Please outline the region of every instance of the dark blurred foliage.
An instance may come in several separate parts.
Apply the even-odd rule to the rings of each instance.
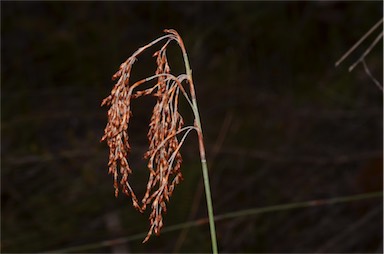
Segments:
[[[1,252],[40,252],[100,242],[104,240],[144,233],[148,228],[147,214],[141,215],[132,208],[129,199],[123,196],[115,199],[111,176],[107,175],[108,147],[99,141],[106,123],[106,108],[100,108],[101,100],[108,95],[113,84],[111,77],[123,61],[139,47],[161,35],[164,28],[175,28],[183,38],[191,60],[207,146],[215,213],[220,214],[255,207],[262,207],[315,199],[339,197],[382,190],[382,94],[360,65],[350,74],[347,69],[373,41],[372,36],[337,69],[333,63],[382,17],[382,2],[91,2],[2,2],[1,7],[1,136]],[[217,223],[219,250],[225,252],[382,252],[382,200],[378,198],[348,203],[276,212],[221,221]],[[175,190],[165,220],[167,226],[206,216],[205,200],[202,196],[196,215],[189,216],[201,174],[195,135],[191,135],[182,151],[184,162],[182,169],[185,179]],[[207,252],[211,250],[207,224],[189,229],[184,241],[180,242],[180,230],[154,237],[144,246],[139,239],[119,246],[133,252]],[[146,133],[153,100],[135,103],[130,133],[133,147],[130,162],[134,169],[133,184],[139,192],[144,192],[147,173],[142,156],[147,146]],[[381,42],[366,59],[371,72],[382,83],[383,67]],[[155,70],[149,53],[137,62],[137,79]],[[111,252],[116,246],[83,250],[90,252]],[[174,70],[183,70],[179,60],[174,60]]]

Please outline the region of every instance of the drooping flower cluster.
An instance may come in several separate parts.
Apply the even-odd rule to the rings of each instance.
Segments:
[[[152,210],[149,218],[151,226],[147,236],[144,241],[145,243],[153,232],[158,235],[163,225],[162,215],[166,212],[166,205],[175,187],[182,179],[180,168],[182,161],[180,150],[187,134],[192,130],[197,128],[191,126],[183,128],[184,122],[178,110],[179,95],[180,90],[190,104],[188,96],[183,87],[182,82],[188,80],[185,74],[176,77],[171,74],[166,53],[169,43],[174,40],[182,47],[184,47],[180,37],[175,30],[166,30],[167,34],[139,49],[121,65],[119,70],[113,75],[113,79],[117,81],[109,96],[103,100],[102,105],[110,106],[108,113],[108,122],[105,128],[104,135],[101,140],[106,141],[109,147],[109,173],[113,175],[114,181],[115,195],[118,195],[119,189],[132,199],[133,206],[142,213],[150,203]],[[149,177],[145,194],[140,203],[134,192],[129,183],[129,177],[132,172],[127,159],[130,149],[128,133],[128,127],[131,115],[131,100],[147,95],[154,95],[157,100],[153,110],[148,133],[149,147],[144,156],[148,161]],[[130,85],[130,77],[132,68],[137,56],[150,47],[163,40],[167,40],[165,44],[155,53],[157,68],[153,76],[143,79]],[[151,80],[157,80],[155,85],[147,89],[139,90],[140,85]],[[183,132],[185,133],[181,140],[176,136]]]

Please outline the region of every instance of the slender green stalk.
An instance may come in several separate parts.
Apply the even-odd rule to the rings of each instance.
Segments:
[[[217,244],[215,227],[214,218],[213,208],[212,204],[210,188],[209,178],[208,174],[207,163],[205,159],[201,159],[204,182],[205,190],[207,203],[209,219],[210,231],[211,235],[212,249],[213,253],[216,254],[218,253],[218,249]]]
[[[209,179],[207,163],[205,156],[205,152],[202,133],[201,124],[199,117],[197,105],[195,99],[193,99],[193,103],[197,113],[195,116],[196,123],[198,130],[199,145],[200,151],[201,160],[203,175],[204,184],[207,204],[210,229],[212,246],[212,250],[214,254],[217,254],[218,252],[216,236],[213,207],[212,203],[210,187],[210,183]]]
[[[192,70],[191,70],[187,54],[185,48],[183,44],[180,44],[182,50],[185,66],[191,93],[193,107],[193,111],[195,120],[195,125],[198,129],[197,131],[199,143],[199,148],[202,167],[203,177],[206,197],[208,212],[209,224],[210,228],[212,251],[214,254],[218,254],[218,249],[217,245],[215,225],[213,208],[211,194],[209,177],[204,145],[203,136],[200,118],[193,81],[192,76]]]

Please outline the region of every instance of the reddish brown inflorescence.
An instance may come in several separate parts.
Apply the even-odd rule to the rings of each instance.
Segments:
[[[166,212],[166,205],[175,187],[182,179],[180,168],[182,161],[180,149],[185,137],[179,141],[177,134],[188,132],[195,127],[183,127],[183,119],[178,110],[179,95],[180,91],[189,100],[182,85],[183,80],[189,82],[185,74],[176,77],[171,74],[166,53],[169,43],[174,39],[183,50],[184,46],[179,35],[173,30],[166,30],[167,34],[139,49],[121,65],[119,69],[113,76],[113,80],[117,80],[109,96],[103,100],[102,105],[110,106],[108,113],[108,121],[102,141],[106,141],[109,147],[109,174],[113,174],[115,193],[116,197],[120,190],[132,199],[133,206],[142,213],[150,203],[152,210],[149,218],[151,226],[147,236],[144,241],[145,243],[153,232],[158,235],[163,225],[162,214]],[[127,159],[130,149],[128,133],[128,127],[131,115],[131,100],[147,95],[154,95],[157,100],[153,110],[148,133],[149,147],[144,156],[148,160],[149,178],[143,199],[139,202],[129,182],[129,177],[132,172]],[[154,54],[156,58],[157,68],[154,75],[133,84],[129,84],[132,67],[137,57],[147,49],[162,40],[167,42]],[[157,80],[156,85],[144,90],[139,90],[140,85],[151,80]]]

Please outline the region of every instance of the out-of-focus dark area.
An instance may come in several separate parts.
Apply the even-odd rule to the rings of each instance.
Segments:
[[[333,64],[383,16],[383,2],[87,2],[1,2],[1,252],[44,252],[74,248],[79,252],[211,252],[208,224],[166,232],[142,245],[143,235],[132,240],[126,239],[145,232],[149,229],[148,212],[142,215],[132,207],[130,199],[122,195],[114,197],[113,178],[107,174],[108,146],[100,141],[107,119],[107,108],[100,108],[101,100],[108,95],[114,83],[110,79],[121,64],[139,47],[160,36],[164,28],[175,28],[183,38],[192,66],[206,143],[215,215],[253,208],[295,203],[309,200],[328,199],[382,191],[383,172],[382,155],[383,94],[366,73],[361,64],[349,73],[348,68],[369,46],[382,28],[374,33],[336,69]],[[216,223],[220,252],[360,252],[383,252],[383,202],[380,196],[347,202],[263,213],[221,220]],[[184,181],[176,187],[164,219],[166,227],[207,216],[204,192],[200,196],[199,185],[202,177],[196,135],[192,134],[182,148]],[[153,101],[147,98],[143,105],[138,99],[133,106],[133,119],[129,130],[132,149],[129,160],[134,172],[132,183],[138,193],[144,193],[148,173],[143,155],[147,145],[146,135]],[[364,60],[373,76],[383,84],[382,40]],[[149,52],[135,64],[137,76],[142,78],[156,70]],[[171,68],[182,71],[181,59],[175,59]],[[184,101],[181,109],[189,116],[187,105]],[[122,238],[126,240],[107,243],[103,241]]]

